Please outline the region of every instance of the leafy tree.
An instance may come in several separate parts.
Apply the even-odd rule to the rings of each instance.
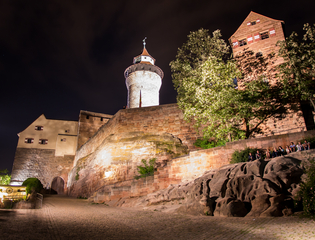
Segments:
[[[266,71],[264,63],[264,58],[251,62],[247,60],[248,65],[245,70],[239,67],[240,62],[244,62],[246,58],[240,58],[236,61],[229,56],[229,47],[221,38],[220,30],[216,31],[210,36],[207,30],[201,29],[196,32],[191,32],[186,43],[179,49],[175,60],[170,63],[174,86],[178,93],[177,102],[179,106],[183,111],[185,120],[194,120],[195,128],[203,128],[203,135],[205,139],[214,138],[218,140],[229,140],[247,138],[256,132],[260,132],[259,126],[266,120],[271,117],[283,117],[282,113],[276,114],[281,107],[281,103],[274,97],[276,88],[271,87],[265,83],[265,77],[262,75],[253,79],[251,70],[261,68],[261,72]],[[242,81],[242,91],[237,90],[233,82],[234,78],[241,79],[252,79],[252,81]]]
[[[306,23],[303,28],[305,33],[302,39],[299,38],[297,33],[293,32],[285,41],[278,42],[279,50],[279,56],[283,58],[284,62],[278,66],[279,73],[278,76],[281,82],[283,82],[283,94],[287,99],[291,99],[291,106],[298,104],[302,101],[309,101],[315,110],[314,100],[315,92],[315,24],[312,26]]]
[[[6,169],[2,170],[0,170],[0,185],[9,185],[11,180],[11,175],[8,174],[8,170]]]

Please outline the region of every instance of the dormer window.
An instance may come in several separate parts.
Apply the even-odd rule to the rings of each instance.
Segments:
[[[35,130],[40,131],[44,130],[43,129],[43,126],[35,126]]]

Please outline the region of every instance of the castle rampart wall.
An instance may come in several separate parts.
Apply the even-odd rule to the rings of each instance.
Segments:
[[[183,144],[187,145],[191,149],[195,149],[193,144],[199,135],[197,133],[191,123],[187,123],[183,118],[183,114],[176,104],[168,104],[159,106],[127,109],[123,109],[117,112],[112,119],[109,120],[106,124],[102,126],[96,134],[77,151],[75,161],[92,153],[102,142],[107,137],[111,134],[114,134],[126,132],[138,132],[138,131],[154,133],[162,133],[164,132],[172,134],[182,140]]]
[[[226,146],[203,150],[191,151],[189,155],[173,159],[173,160],[167,163],[167,166],[160,168],[154,173],[154,177],[148,177],[144,179],[126,181],[107,186],[105,186],[96,193],[94,195],[94,202],[100,202],[116,200],[122,198],[143,196],[153,192],[167,188],[171,184],[177,184],[186,180],[192,180],[200,176],[206,171],[213,169],[217,169],[222,166],[229,164],[232,155],[235,150],[242,150],[247,147],[254,148],[259,148],[263,149],[276,147],[280,146],[284,147],[292,141],[296,143],[306,138],[315,136],[315,130],[295,133],[291,133],[280,135],[260,138],[256,138],[227,143]],[[305,151],[306,154],[309,151]]]

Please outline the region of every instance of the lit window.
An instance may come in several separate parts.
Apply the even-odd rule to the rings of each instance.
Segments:
[[[34,139],[32,138],[25,138],[25,143],[26,143],[30,144],[34,142]]]
[[[39,139],[39,144],[40,144],[44,145],[48,143],[48,140],[46,139]]]
[[[262,41],[263,40],[269,38],[269,36],[268,32],[265,32],[260,34],[261,36]]]
[[[35,126],[35,130],[39,131],[43,130],[43,126]]]
[[[242,46],[248,45],[247,44],[247,43],[246,39],[243,39],[239,41],[239,45]]]

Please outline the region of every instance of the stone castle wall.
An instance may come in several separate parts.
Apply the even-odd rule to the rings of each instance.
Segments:
[[[158,106],[150,107],[127,109],[123,109],[117,112],[112,119],[109,120],[106,124],[102,126],[96,134],[90,139],[77,151],[75,161],[76,161],[90,154],[111,134],[115,134],[127,132],[131,132],[164,133],[162,132],[169,133],[179,138],[190,149],[195,149],[193,144],[200,135],[197,133],[191,123],[187,123],[183,118],[183,114],[176,104],[167,104]]]
[[[191,151],[189,155],[173,159],[173,160],[167,163],[167,166],[158,168],[153,177],[149,177],[142,179],[124,181],[110,185],[104,186],[97,191],[92,197],[95,202],[114,201],[123,198],[136,197],[143,196],[168,187],[172,184],[177,184],[186,180],[192,180],[202,175],[206,171],[213,169],[217,169],[222,166],[229,164],[232,155],[235,150],[244,150],[246,147],[266,149],[280,146],[284,147],[292,141],[296,143],[308,137],[315,137],[315,130],[311,131],[285,134],[281,135],[260,138],[243,140],[229,143],[226,146],[203,150]]]
[[[16,150],[12,173],[11,184],[20,185],[28,178],[37,178],[40,180],[44,187],[50,187],[52,182],[55,177],[61,177],[65,183],[65,187],[68,180],[68,173],[72,167],[74,159],[74,155],[66,155],[63,157],[59,156],[55,156],[55,150],[51,149],[39,149],[21,148],[17,148]]]
[[[102,126],[109,121],[112,117],[112,115],[97,113],[86,111],[80,111],[79,121],[78,132],[78,136],[77,149],[78,149],[92,137],[99,129]]]

